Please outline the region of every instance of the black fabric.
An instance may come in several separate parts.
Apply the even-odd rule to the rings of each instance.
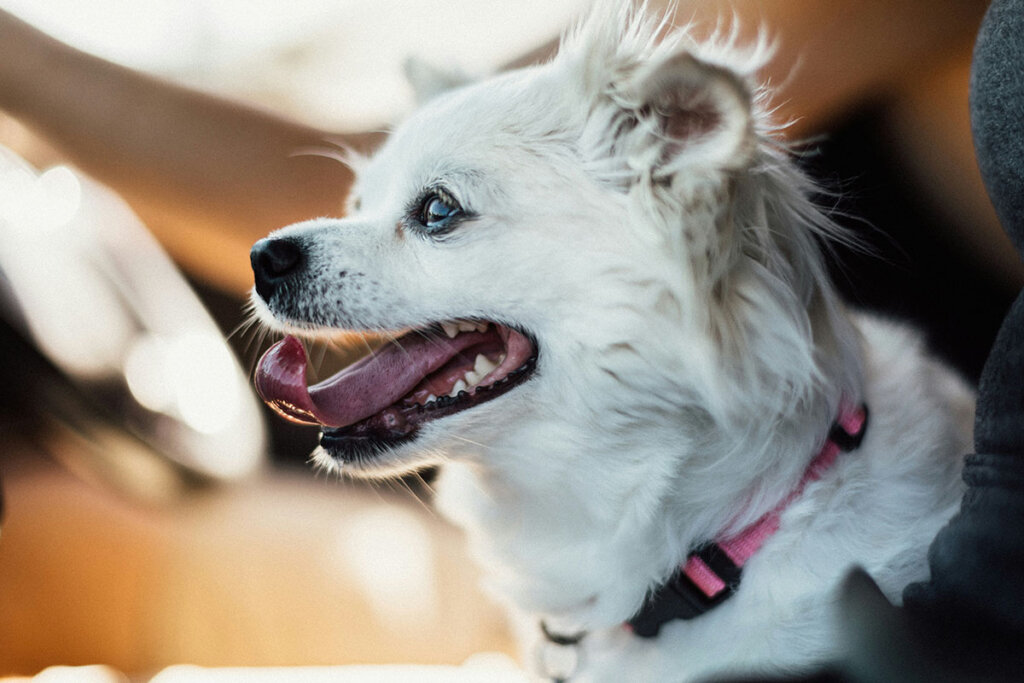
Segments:
[[[1024,255],[1024,3],[1020,0],[995,0],[988,10],[976,43],[972,69],[970,98],[972,129],[980,169],[992,202],[1007,233],[1020,253]],[[1024,337],[1024,305],[1019,296],[998,334],[981,379],[976,424],[976,450],[980,453],[1024,455]]]
[[[983,633],[1018,637],[1024,645],[1024,292],[1016,300],[1000,330],[981,376],[975,427],[975,447],[978,454],[968,458],[963,476],[969,487],[959,513],[937,537],[930,550],[931,581],[908,587],[903,598],[908,612],[935,625],[944,625],[950,639]],[[1024,0],[996,0],[989,8],[976,43],[971,81],[972,126],[979,164],[991,198],[1005,229],[1020,252],[1024,250]],[[1012,654],[1024,662],[1024,646]],[[992,652],[991,658],[1009,653]]]
[[[972,130],[979,165],[987,190],[1003,226],[1020,253],[1024,254],[1024,144],[1024,4],[1018,0],[994,0],[988,9],[976,42],[972,67],[970,99]]]
[[[951,630],[980,630],[1018,634],[1024,645],[1024,296],[1022,292],[998,336],[982,377],[976,420],[976,453],[967,459],[963,476],[969,486],[959,513],[937,537],[930,550],[931,581],[910,586],[904,594],[905,608],[930,620],[947,623]],[[1023,644],[1019,655],[1024,658]]]

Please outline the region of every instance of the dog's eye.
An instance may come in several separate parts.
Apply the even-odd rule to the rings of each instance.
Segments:
[[[442,232],[453,226],[455,219],[463,215],[463,210],[459,204],[445,192],[436,189],[426,196],[421,203],[418,217],[419,221],[428,233],[435,233]]]

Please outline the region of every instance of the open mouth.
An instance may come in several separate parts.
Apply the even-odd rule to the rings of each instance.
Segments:
[[[440,323],[407,333],[322,382],[308,387],[306,380],[306,353],[300,341],[290,335],[270,348],[259,361],[255,377],[256,388],[263,400],[282,416],[294,422],[322,426],[321,445],[333,456],[347,460],[386,450],[414,437],[422,424],[472,408],[501,395],[526,381],[536,368],[537,346],[533,338],[511,327],[491,322],[466,320]]]

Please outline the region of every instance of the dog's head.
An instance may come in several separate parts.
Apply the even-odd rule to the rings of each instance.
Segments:
[[[642,459],[645,450],[680,442],[683,424],[709,425],[794,406],[835,380],[836,325],[841,324],[815,242],[827,224],[806,200],[806,184],[765,129],[757,92],[744,72],[676,34],[656,43],[658,25],[627,9],[610,16],[593,16],[569,37],[552,62],[456,88],[432,99],[400,127],[360,172],[345,219],[318,219],[279,230],[253,248],[256,308],[270,324],[306,334],[354,328],[391,334],[395,341],[336,377],[307,390],[302,345],[288,340],[267,354],[256,379],[264,399],[292,418],[323,425],[322,450],[357,473],[396,471],[438,460],[442,453],[513,459],[543,443],[543,451],[571,460],[570,453],[601,444]]]

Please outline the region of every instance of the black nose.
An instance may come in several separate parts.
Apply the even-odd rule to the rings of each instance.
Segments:
[[[267,238],[257,242],[251,249],[250,258],[255,280],[255,285],[258,295],[268,301],[279,285],[303,266],[305,259],[302,247],[294,241],[286,238]]]

